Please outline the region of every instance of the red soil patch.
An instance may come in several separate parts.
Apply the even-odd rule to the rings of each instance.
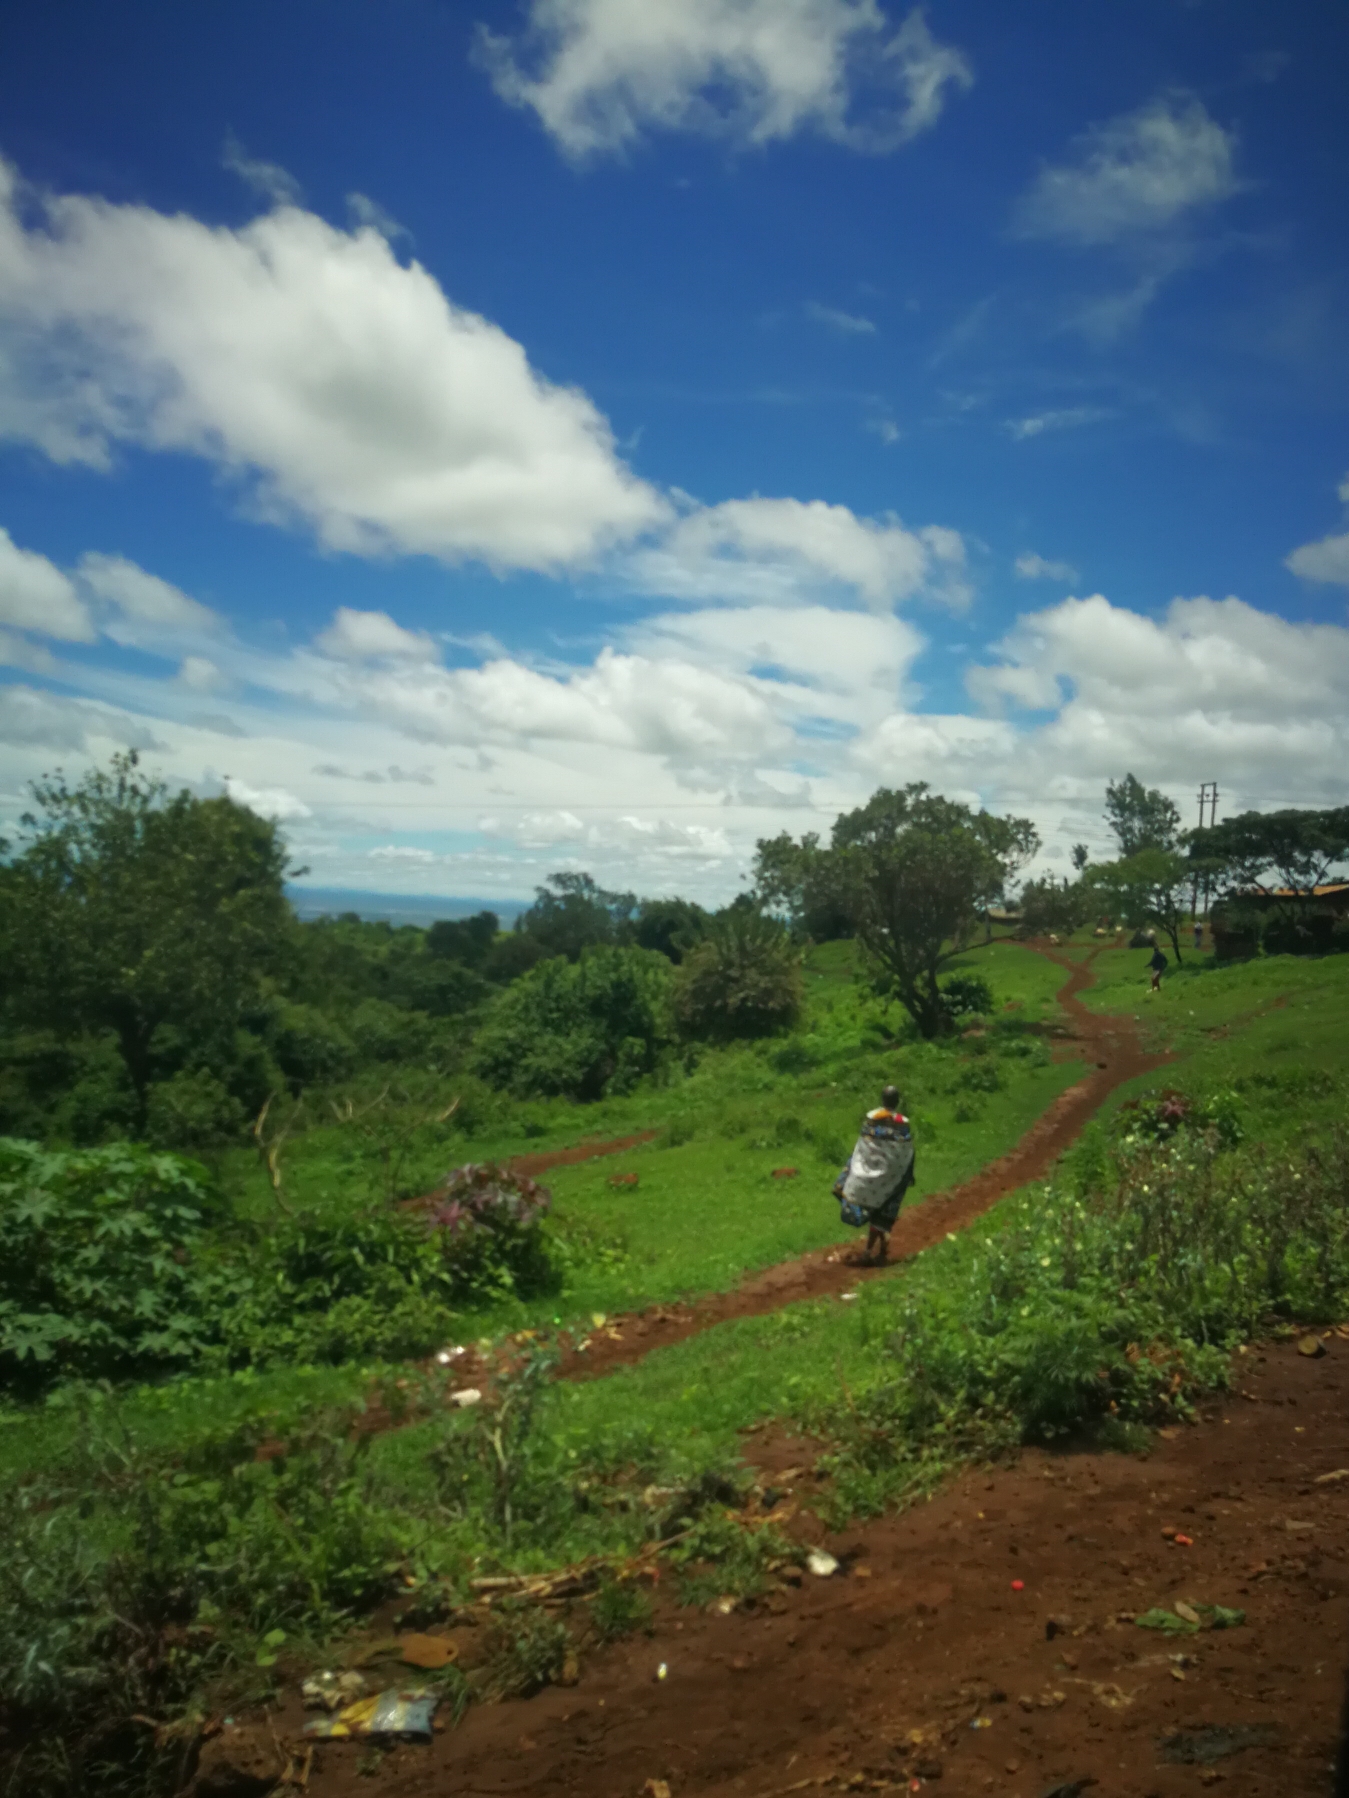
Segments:
[[[831,1537],[812,1511],[811,1445],[800,1443],[796,1469],[776,1465],[794,1445],[765,1443],[778,1485],[790,1487],[788,1533],[829,1548],[843,1563],[839,1576],[788,1582],[730,1616],[677,1607],[660,1586],[654,1629],[583,1658],[575,1688],[548,1690],[530,1700],[478,1707],[428,1745],[396,1747],[374,1767],[359,1743],[320,1745],[307,1787],[309,1798],[641,1798],[648,1781],[667,1781],[673,1798],[776,1798],[792,1792],[932,1792],[935,1798],[1033,1798],[1090,1779],[1089,1798],[1190,1798],[1213,1783],[1238,1798],[1330,1798],[1349,1626],[1349,1481],[1314,1483],[1349,1463],[1349,1341],[1332,1337],[1322,1360],[1300,1358],[1291,1342],[1237,1359],[1238,1391],[1209,1407],[1199,1427],[1175,1429],[1146,1457],[1027,1450],[1011,1466],[967,1471],[933,1502]],[[1172,1638],[1135,1626],[1133,1615],[1185,1599],[1244,1609],[1244,1626]],[[1166,1742],[1198,1730],[1255,1731],[1256,1742],[1206,1765],[1167,1763]],[[299,1727],[297,1698],[274,1720],[279,1734]],[[1194,1546],[1177,1549],[1162,1530],[1183,1530]]]
[[[1164,1064],[1169,1057],[1143,1050],[1133,1018],[1089,1012],[1076,995],[1094,983],[1094,951],[1081,963],[1038,943],[1027,945],[1069,970],[1069,978],[1056,997],[1069,1018],[1081,1058],[1096,1064],[1092,1072],[1058,1097],[1009,1153],[989,1164],[974,1179],[902,1212],[890,1238],[891,1264],[903,1261],[973,1223],[1005,1195],[1046,1174],[1111,1092],[1128,1080]],[[592,1338],[584,1350],[570,1352],[562,1364],[562,1378],[594,1378],[639,1360],[653,1349],[679,1342],[719,1322],[771,1312],[795,1301],[852,1289],[862,1280],[884,1277],[886,1269],[861,1269],[848,1265],[839,1249],[818,1250],[753,1275],[731,1291],[612,1319],[603,1333]]]

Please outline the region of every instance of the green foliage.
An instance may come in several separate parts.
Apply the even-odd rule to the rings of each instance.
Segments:
[[[356,1044],[345,1029],[315,1006],[301,1003],[283,1003],[278,1008],[271,1030],[271,1041],[280,1067],[294,1091],[313,1085],[326,1085],[343,1079],[354,1070],[359,1052]]]
[[[813,1419],[839,1443],[834,1463],[852,1501],[879,1502],[919,1480],[924,1457],[987,1453],[1019,1440],[1051,1440],[1100,1421],[1151,1423],[1190,1415],[1194,1394],[1225,1383],[1227,1352],[1274,1315],[1308,1318],[1339,1316],[1349,1299],[1349,1136],[1340,1131],[1292,1156],[1223,1154],[1219,1132],[1182,1121],[1168,1138],[1127,1133],[1084,1189],[1053,1185],[1012,1201],[969,1237],[934,1251],[888,1310],[890,1371],[855,1395],[847,1413]]]
[[[243,1105],[215,1074],[206,1068],[180,1071],[168,1080],[152,1084],[148,1093],[144,1136],[155,1147],[183,1149],[204,1149],[239,1139],[248,1119]]]
[[[1164,930],[1170,939],[1178,962],[1183,960],[1180,943],[1191,900],[1194,869],[1191,863],[1175,851],[1149,846],[1117,862],[1097,865],[1089,869],[1083,880],[1109,911],[1137,929],[1149,924]]]
[[[1272,812],[1246,812],[1191,835],[1191,854],[1223,868],[1230,892],[1237,895],[1253,890],[1267,896],[1292,930],[1305,929],[1316,908],[1312,890],[1349,856],[1349,806],[1324,809],[1288,809]]]
[[[658,951],[677,964],[696,946],[706,932],[710,919],[704,908],[694,902],[678,898],[646,899],[640,903],[635,923],[632,928],[632,939],[638,947]]]
[[[934,1037],[950,1026],[937,979],[942,968],[972,940],[978,914],[1001,895],[1011,873],[1034,854],[1039,840],[1028,820],[998,818],[931,793],[925,783],[913,783],[901,791],[880,789],[866,805],[835,820],[830,857],[835,884],[882,989],[897,996],[924,1037]]]
[[[698,946],[685,957],[674,982],[674,1010],[683,1031],[691,1037],[711,1039],[749,1038],[771,1034],[794,1023],[799,1013],[803,994],[800,958],[782,925],[751,907],[730,908],[718,917]]]
[[[949,1018],[954,1022],[970,1016],[988,1016],[994,1011],[995,1003],[993,991],[986,980],[976,975],[958,975],[949,978],[941,984],[940,991],[943,1006]]]
[[[650,1600],[633,1584],[609,1578],[602,1581],[591,1602],[591,1617],[600,1640],[607,1643],[646,1628],[651,1624],[653,1610]]]
[[[529,1696],[556,1680],[563,1670],[570,1643],[565,1625],[535,1605],[518,1602],[502,1605],[487,1634],[484,1663],[475,1680],[484,1697],[495,1700]]]
[[[609,892],[599,887],[590,875],[582,873],[555,873],[536,892],[535,903],[516,919],[516,933],[531,940],[546,957],[564,956],[575,962],[586,949],[625,943],[638,902],[632,893]]]
[[[673,1038],[669,1011],[670,963],[657,952],[630,948],[597,947],[585,951],[575,963],[559,957],[540,963],[505,994],[475,1043],[474,1068],[492,1085],[522,1097],[557,1094],[584,1101],[629,1092],[642,1077],[658,1069]]]
[[[205,1170],[175,1156],[155,1154],[133,1146],[50,1154],[31,1143],[5,1138],[0,1141],[0,1383],[21,1390],[32,1390],[57,1376],[124,1377],[190,1364],[202,1350],[204,1331],[194,1296],[194,1265],[211,1205]]]
[[[1172,801],[1158,789],[1147,789],[1129,772],[1121,782],[1108,782],[1105,809],[1106,820],[1117,839],[1121,857],[1128,859],[1143,850],[1174,851],[1180,842],[1180,814]]]
[[[261,998],[263,976],[277,964],[290,919],[282,888],[286,857],[276,826],[227,798],[199,800],[185,790],[171,797],[162,783],[144,778],[131,751],[72,787],[59,775],[34,784],[39,814],[26,817],[27,844],[0,878],[0,957],[7,969],[5,1003],[12,1020],[69,1038],[109,1031],[116,1040],[142,1118],[156,1072],[155,1039],[164,1026],[177,1027],[198,1054],[184,1066],[201,1065],[201,1052],[217,1041],[229,1043],[246,1010]]]
[[[1052,874],[1038,880],[1027,881],[1022,888],[1017,902],[1021,915],[1020,934],[1033,937],[1054,933],[1069,935],[1085,922],[1092,909],[1093,895],[1085,882],[1057,881]]]

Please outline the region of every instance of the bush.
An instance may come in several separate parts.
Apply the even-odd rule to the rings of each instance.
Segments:
[[[203,1348],[205,1332],[194,1294],[194,1264],[212,1202],[205,1169],[193,1162],[126,1144],[95,1150],[50,1153],[29,1142],[0,1139],[0,1384],[28,1392],[63,1374],[93,1377],[143,1376],[191,1363]]]
[[[801,958],[782,924],[749,907],[732,907],[715,921],[704,940],[685,957],[675,979],[674,1006],[681,1028],[690,1037],[718,1040],[763,1037],[790,1026],[798,1018],[802,1000]]]
[[[312,1084],[325,1084],[341,1080],[353,1071],[357,1056],[356,1046],[345,1030],[316,1007],[305,1004],[288,1003],[281,1006],[272,1029],[272,1043],[277,1060],[294,1092]]]
[[[244,1108],[216,1075],[203,1067],[192,1072],[181,1072],[148,1088],[145,1133],[149,1143],[158,1148],[183,1150],[213,1148],[240,1139],[248,1121]]]
[[[1190,1415],[1195,1394],[1226,1384],[1229,1350],[1280,1316],[1299,1320],[1336,1319],[1349,1303],[1349,1135],[1342,1130],[1290,1157],[1257,1152],[1241,1159],[1222,1154],[1216,1132],[1180,1128],[1168,1139],[1119,1142],[1086,1193],[1050,1185],[1009,1202],[976,1230],[931,1252],[888,1310],[896,1325],[889,1342],[890,1372],[843,1413],[808,1420],[835,1433],[842,1499],[879,1506],[961,1453],[984,1453],[1021,1440],[1048,1440],[1109,1419],[1112,1425],[1154,1423]]]
[[[379,999],[367,998],[358,1005],[350,1018],[349,1032],[361,1061],[399,1062],[418,1059],[426,1053],[433,1035],[431,1019],[424,1013],[407,1011]]]
[[[561,957],[544,961],[516,982],[504,995],[477,1041],[474,1067],[489,1084],[522,1097],[560,1095],[584,1101],[630,1092],[641,1078],[660,1067],[672,1042],[669,1015],[670,963],[658,952],[629,948],[588,948],[574,964]]]
[[[941,985],[940,992],[944,1013],[952,1023],[969,1016],[988,1016],[993,1012],[996,1002],[991,987],[982,977],[961,975],[950,978]]]

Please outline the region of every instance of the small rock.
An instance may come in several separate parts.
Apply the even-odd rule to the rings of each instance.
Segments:
[[[269,1732],[259,1726],[235,1726],[227,1728],[203,1745],[196,1775],[189,1789],[192,1798],[263,1798],[272,1791],[285,1772],[286,1758]]]
[[[816,1577],[827,1578],[838,1572],[839,1563],[836,1557],[824,1550],[816,1548],[810,1550],[806,1558],[807,1569]]]

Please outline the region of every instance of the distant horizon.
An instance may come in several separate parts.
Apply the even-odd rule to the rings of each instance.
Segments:
[[[464,918],[486,910],[494,912],[504,925],[508,925],[533,902],[528,898],[502,898],[381,892],[367,889],[286,883],[286,897],[298,915],[307,920],[354,911],[365,921],[383,921],[422,925],[441,919]]]

